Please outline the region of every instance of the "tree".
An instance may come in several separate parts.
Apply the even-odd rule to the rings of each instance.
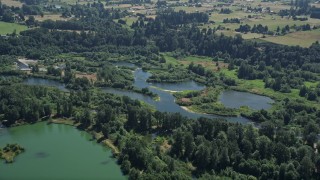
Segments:
[[[204,144],[199,145],[195,153],[195,162],[194,162],[198,169],[203,170],[207,168],[210,162],[210,150],[208,146],[203,143]],[[226,160],[225,158],[224,160]]]
[[[51,104],[45,104],[44,107],[44,111],[45,115],[50,117],[52,113],[52,109],[50,105]]]
[[[138,109],[136,107],[132,106],[129,105],[128,108],[128,119],[126,123],[128,129],[134,129],[138,124]]]
[[[299,169],[300,175],[301,173],[301,177],[303,177],[307,179],[310,179],[312,177],[314,170],[314,164],[310,158],[306,156],[305,156],[300,163]]]
[[[130,171],[131,165],[130,161],[126,160],[124,160],[121,164],[121,169],[122,171],[125,175],[129,173]]]
[[[140,131],[145,132],[143,131],[148,131],[151,127],[152,123],[151,125],[151,118],[152,118],[151,114],[148,110],[144,109],[142,109],[141,111],[140,109],[139,115],[139,119],[140,121],[139,126]]]
[[[223,148],[221,153],[219,163],[220,169],[225,169],[230,163],[230,158],[228,152],[228,148]]]
[[[269,138],[265,136],[260,136],[258,139],[257,146],[257,150],[258,148],[261,159],[269,158],[272,152],[272,144]]]
[[[261,124],[261,129],[260,127],[259,131],[261,134],[266,136],[272,140],[274,139],[275,131],[275,125],[273,123],[269,122],[264,122],[262,123]]]
[[[243,152],[246,158],[248,158],[250,155],[253,149],[251,142],[245,139],[243,139],[240,146],[241,151]]]
[[[184,136],[184,144],[185,148],[184,155],[185,158],[189,158],[191,157],[193,152],[195,148],[195,145],[193,137],[191,133],[189,132],[187,132]]]
[[[274,149],[274,152],[275,156],[277,159],[278,164],[285,163],[290,159],[290,153],[288,149],[285,145],[281,143],[277,143]]]
[[[33,16],[29,16],[27,20],[26,21],[26,25],[30,27],[34,26],[36,23],[35,17]]]
[[[184,148],[185,147],[184,144],[184,134],[180,131],[178,131],[174,137],[174,141],[171,151],[171,153],[175,155],[175,156],[179,158],[182,157]]]

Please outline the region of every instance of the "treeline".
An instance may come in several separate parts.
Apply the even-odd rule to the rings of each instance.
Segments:
[[[311,10],[311,13],[310,18],[315,18],[320,19],[320,8],[313,7]]]
[[[221,8],[220,12],[218,13],[223,14],[231,14],[233,11],[231,9],[227,8]]]
[[[157,14],[156,21],[159,21],[165,23],[169,25],[177,25],[193,23],[207,23],[209,19],[209,15],[206,13],[200,12],[192,13],[188,13],[182,10],[178,11],[180,12],[175,12],[174,10],[170,9],[169,10],[163,11],[162,11]]]
[[[132,41],[132,34],[116,25],[112,23],[106,23],[104,27],[108,27],[106,31],[92,32],[84,32],[80,33],[64,31],[51,30],[40,28],[35,29],[22,32],[20,37],[11,37],[7,39],[1,38],[0,42],[2,49],[0,50],[0,54],[10,54],[26,56],[26,57],[34,59],[42,59],[58,54],[62,52],[82,52],[89,51],[98,47],[110,44],[121,46],[138,45],[139,41]]]
[[[151,0],[120,0],[122,1],[117,1],[107,2],[107,4],[139,4],[139,5],[147,3],[151,3]]]
[[[44,117],[49,117],[53,112],[53,104],[57,99],[61,97],[61,93],[59,91],[48,88],[34,86],[18,85],[8,86],[8,87],[4,86],[0,88],[0,114],[4,114],[2,121],[5,125],[9,125],[14,124],[19,120],[25,121],[30,123],[35,122]]]
[[[31,6],[23,4],[22,7],[17,7],[11,6],[11,7],[4,4],[3,5],[1,1],[0,4],[0,20],[6,22],[11,22],[9,23],[16,22],[23,22],[28,18],[25,18],[25,16],[30,15],[43,15],[42,11],[41,11],[40,7],[36,6]]]
[[[0,68],[0,72],[1,72],[5,71],[13,69],[12,68],[12,67],[17,60],[16,58],[8,55],[0,55],[0,64],[1,64]]]
[[[310,1],[308,0],[292,0],[290,4],[290,9],[283,9],[278,12],[278,15],[283,17],[284,16],[291,16],[293,17],[303,15],[308,15],[312,12],[311,9],[312,9],[310,5]]]
[[[317,87],[311,88],[307,88],[305,85],[301,86],[299,93],[300,96],[305,97],[309,100],[314,101],[316,101],[319,96],[320,98],[320,83],[315,86]]]
[[[98,70],[97,77],[98,81],[96,84],[96,85],[101,86],[107,86],[117,88],[132,88],[132,86],[134,79],[132,73],[133,72],[129,69],[121,68],[115,68],[107,65]]]
[[[118,9],[108,9],[104,8],[104,4],[100,2],[92,2],[94,3],[89,3],[85,5],[75,4],[77,5],[72,5],[71,8],[67,8],[63,10],[62,15],[62,17],[68,17],[83,18],[87,17],[88,18],[97,17],[105,19],[106,18],[118,19],[126,16],[129,13],[126,11],[121,11]]]
[[[223,23],[240,23],[240,19],[238,18],[229,18],[231,19],[227,18],[225,19],[223,19]]]
[[[261,110],[254,116],[271,120],[264,123],[257,129],[250,125],[244,125],[227,122],[223,120],[213,120],[202,118],[195,120],[188,119],[176,113],[172,114],[152,111],[138,101],[131,100],[127,97],[120,97],[95,91],[72,91],[69,95],[58,92],[49,88],[23,85],[0,87],[1,121],[14,123],[13,119],[32,122],[36,121],[37,114],[47,116],[68,117],[81,124],[78,128],[99,132],[105,136],[98,141],[108,138],[119,150],[118,161],[124,174],[128,174],[130,179],[146,179],[163,178],[188,179],[195,177],[202,179],[231,178],[258,179],[299,179],[304,178],[313,179],[319,176],[318,172],[320,156],[316,152],[319,148],[319,143],[314,147],[317,142],[317,135],[320,131],[319,126],[315,121],[305,119],[306,112],[311,116],[320,117],[320,112],[302,103],[288,100],[284,102],[285,109],[277,110],[273,113]],[[281,123],[297,123],[305,129],[300,134],[293,128],[282,128]],[[150,139],[144,137],[154,133],[156,138]],[[30,113],[36,116],[20,116]],[[283,122],[274,122],[281,118]],[[41,110],[46,113],[41,114]]]
[[[185,81],[190,80],[191,77],[187,70],[183,68],[176,68],[169,64],[167,68],[168,69],[163,69],[154,73],[149,77],[147,81],[150,82],[159,82],[174,83],[181,82]]]
[[[273,32],[271,31],[269,31],[268,26],[264,26],[260,24],[256,25],[255,23],[254,25],[251,29],[251,26],[247,24],[245,25],[240,25],[240,27],[236,29],[235,30],[235,31],[245,33],[251,32],[252,33],[267,34],[273,34]]]

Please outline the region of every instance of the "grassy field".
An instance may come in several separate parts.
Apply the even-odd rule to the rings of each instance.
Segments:
[[[2,4],[3,4],[7,5],[11,7],[11,6],[16,7],[22,7],[22,3],[18,0],[1,0]]]
[[[17,34],[18,33],[21,31],[23,31],[27,29],[27,26],[17,24],[13,23],[8,23],[0,21],[0,34],[3,35],[9,34],[12,33],[15,29]]]
[[[134,21],[135,23],[138,19],[138,17],[128,17],[128,16],[124,18],[121,19],[127,22],[125,23],[129,26],[131,26]]]
[[[318,28],[317,30],[309,31],[304,31],[291,33],[284,36],[277,36],[275,37],[271,36],[263,39],[263,40],[279,44],[290,45],[298,45],[304,47],[308,47],[313,43],[316,41],[320,41],[320,31]]]
[[[65,20],[65,21],[69,19],[70,18],[64,18],[60,16],[62,15],[58,14],[46,14],[43,16],[39,16],[41,15],[35,16],[35,19],[41,22],[42,21],[50,19],[54,21],[59,20]]]
[[[162,54],[164,55],[167,64],[170,64],[178,66],[185,66],[185,67],[189,66],[189,64],[193,62],[196,65],[200,64],[208,69],[215,71],[218,71],[218,67],[221,69],[227,69],[228,66],[229,65],[220,61],[218,63],[214,62],[212,58],[203,56],[189,56],[178,59],[175,58],[171,56],[167,53]]]
[[[277,27],[284,28],[287,24],[291,27],[295,25],[298,26],[309,24],[312,26],[320,26],[320,19],[316,19],[310,18],[306,21],[295,21],[291,18],[281,17],[276,14],[262,13],[254,14],[256,13],[245,12],[246,6],[257,7],[264,7],[262,8],[270,7],[271,11],[277,12],[283,9],[290,9],[290,6],[282,2],[262,2],[258,0],[251,2],[236,0],[233,5],[228,7],[230,9],[234,11],[230,14],[219,14],[220,7],[214,7],[215,3],[211,3],[213,7],[201,7],[199,11],[204,11],[204,9],[210,9],[215,10],[210,14],[209,20],[216,22],[213,24],[206,24],[199,27],[202,28],[216,28],[220,26],[224,27],[224,30],[218,30],[217,32],[218,34],[222,33],[228,36],[233,36],[237,34],[241,34],[244,39],[262,39],[263,41],[267,41],[280,44],[293,45],[299,45],[305,47],[309,46],[316,41],[320,39],[320,31],[295,32],[282,36],[275,37],[271,36],[267,36],[267,38],[261,38],[264,36],[262,34],[248,33],[239,33],[235,31],[241,25],[249,24],[252,28],[255,25],[261,24],[264,26],[268,26],[269,30],[276,31]],[[241,19],[241,24],[233,23],[223,23],[223,20],[227,18],[237,18]],[[192,12],[194,7],[179,7],[176,9],[183,9]],[[252,18],[248,18],[249,15],[253,16]]]

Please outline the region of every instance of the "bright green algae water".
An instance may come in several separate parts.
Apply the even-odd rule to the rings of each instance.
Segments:
[[[0,146],[3,147],[8,143],[17,143],[26,149],[26,151],[15,158],[15,162],[11,164],[5,164],[4,160],[0,160],[0,180],[8,180],[12,179],[17,180],[22,179],[29,180],[35,180],[39,179],[43,180],[50,179],[78,179],[90,180],[101,179],[127,179],[121,172],[120,167],[116,164],[116,160],[110,156],[112,156],[111,150],[91,140],[92,136],[86,132],[80,131],[71,126],[56,124],[48,125],[44,122],[31,125],[26,125],[5,129],[0,129]]]

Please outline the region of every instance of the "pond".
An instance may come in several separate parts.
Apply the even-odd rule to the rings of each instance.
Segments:
[[[254,94],[245,92],[233,91],[234,90],[229,90],[221,93],[219,99],[226,107],[233,108],[239,108],[242,106],[247,106],[252,109],[257,110],[263,109],[267,109],[271,108],[271,107],[274,102],[271,98],[264,96]]]
[[[84,131],[80,131],[72,126],[70,126],[59,124],[52,124],[48,125],[44,122],[28,125],[4,129],[0,129],[0,147],[4,147],[8,143],[17,143],[26,149],[26,151],[15,158],[15,162],[11,164],[7,164],[2,160],[0,163],[0,179],[82,179],[86,180],[105,179],[126,179],[116,162],[116,159],[112,158],[111,150],[91,140],[92,136]]]
[[[31,77],[27,78],[23,81],[24,84],[33,85],[37,85],[48,86],[55,87],[62,91],[69,91],[65,86],[64,84],[58,81],[47,79]]]

